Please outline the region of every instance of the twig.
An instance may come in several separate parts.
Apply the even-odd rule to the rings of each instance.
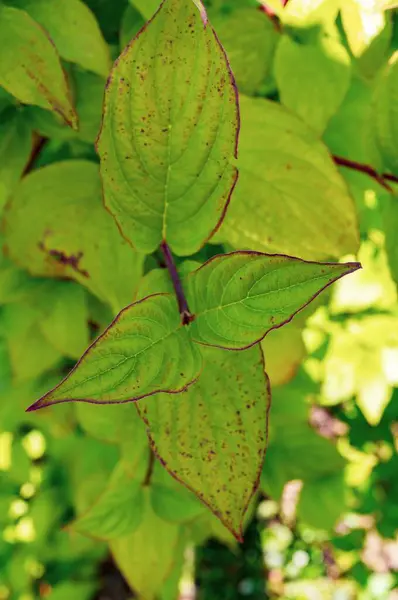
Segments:
[[[383,173],[382,176],[384,179],[392,182],[398,184],[398,177],[392,174],[387,173]]]
[[[183,325],[187,325],[193,321],[195,317],[190,311],[188,305],[184,292],[183,287],[174,262],[172,254],[168,245],[164,240],[160,246],[164,257],[165,263],[170,275],[176,295]]]
[[[393,181],[398,180],[393,176],[387,176],[383,174],[378,173],[374,168],[369,165],[350,160],[336,155],[332,155],[333,160],[337,165],[366,174],[371,177],[385,189],[389,192],[393,193],[392,187],[388,184],[386,180]]]
[[[144,481],[143,480],[143,485],[144,487],[148,487],[150,485],[155,463],[155,457],[154,453],[150,447],[150,452],[147,469]]]
[[[25,167],[22,176],[27,175],[32,169],[41,152],[48,140],[47,138],[39,136],[35,136],[33,141],[33,145],[32,149],[31,154]]]

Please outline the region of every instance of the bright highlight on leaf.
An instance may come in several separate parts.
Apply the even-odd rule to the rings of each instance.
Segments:
[[[335,264],[309,262],[282,255],[269,255],[252,252],[238,252],[215,257],[186,278],[188,301],[196,318],[191,327],[191,334],[194,340],[203,344],[217,346],[230,349],[242,349],[260,341],[268,332],[290,321],[295,314],[309,303],[322,291],[336,280],[360,268],[359,263]]]
[[[149,428],[149,436],[152,446],[165,468],[175,477],[195,493],[238,538],[242,537],[242,520],[249,503],[257,487],[265,453],[267,434],[267,414],[269,403],[269,395],[261,351],[258,346],[238,353],[209,348],[203,349],[204,370],[198,382],[179,398],[163,395],[157,399],[143,400],[136,404],[139,413]]]
[[[28,104],[33,104],[59,113],[70,126],[77,128],[77,118],[71,100],[65,76],[56,50],[46,33],[26,12],[18,9],[0,4],[0,37],[2,45],[2,50],[0,56],[0,85],[21,102]]]
[[[182,326],[175,299],[167,295],[158,295],[149,297],[123,310],[105,332],[90,347],[64,381],[30,407],[30,411],[53,404],[70,401],[83,401],[97,403],[117,403],[130,402],[160,392],[182,392],[198,377],[201,370],[201,357],[199,351],[190,340],[187,328]]]
[[[239,119],[237,93],[225,54],[205,16],[204,9],[200,11],[192,0],[164,0],[159,11],[122,54],[113,68],[105,96],[103,124],[97,145],[100,156],[106,206],[115,217],[123,234],[138,251],[152,253],[164,239],[177,255],[190,255],[201,248],[222,221],[238,173],[233,163],[236,150]]]

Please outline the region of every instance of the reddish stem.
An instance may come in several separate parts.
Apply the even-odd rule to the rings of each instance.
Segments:
[[[391,193],[393,192],[393,190],[386,180],[397,181],[397,179],[393,176],[389,176],[383,175],[377,172],[374,168],[369,165],[350,160],[336,155],[332,155],[333,160],[337,165],[364,173],[371,177],[385,189]]]
[[[193,321],[195,317],[190,311],[188,305],[184,292],[182,284],[175,265],[171,251],[167,243],[163,241],[160,246],[164,257],[165,263],[170,275],[176,295],[183,325],[187,325]]]

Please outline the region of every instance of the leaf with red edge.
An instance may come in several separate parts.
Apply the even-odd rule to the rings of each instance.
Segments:
[[[166,469],[177,479],[197,495],[238,539],[243,538],[242,522],[250,501],[257,488],[267,444],[267,421],[269,402],[269,389],[260,348],[256,346],[240,353],[208,348],[203,348],[204,370],[199,380],[178,398],[165,394],[156,401],[143,399],[137,405],[137,410],[148,427],[148,433],[152,447]]]

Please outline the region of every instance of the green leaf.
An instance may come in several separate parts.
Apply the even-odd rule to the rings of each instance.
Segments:
[[[309,259],[321,259],[340,256],[357,250],[359,239],[355,208],[344,181],[333,162],[326,148],[317,138],[313,131],[298,118],[276,103],[261,99],[251,99],[240,96],[242,126],[239,149],[239,180],[225,220],[215,241],[226,241],[235,248],[288,253]]]
[[[0,36],[3,48],[0,59],[0,85],[24,104],[34,104],[61,114],[65,121],[75,129],[77,125],[77,118],[71,102],[66,80],[56,51],[51,41],[41,27],[24,11],[0,4]]]
[[[183,391],[198,377],[201,370],[201,357],[197,347],[193,345],[189,337],[188,329],[182,325],[176,302],[172,296],[159,294],[147,298],[124,309],[109,327],[89,348],[68,376],[54,389],[37,401],[29,410],[34,410],[53,404],[69,401],[85,401],[97,403],[116,403],[131,402],[155,393],[164,392],[176,393]]]
[[[144,256],[136,253],[122,238],[112,218],[103,207],[98,166],[91,162],[70,160],[42,168],[26,176],[16,190],[6,216],[6,241],[10,256],[15,263],[27,269],[32,275],[73,278],[86,287],[97,296],[110,304],[115,314],[124,306],[132,302],[135,288],[142,273]]]
[[[149,20],[159,8],[160,0],[129,0],[131,5],[137,9],[143,16],[147,20]]]
[[[204,506],[191,491],[188,490],[169,475],[159,462],[156,462],[154,468],[151,480],[150,495],[152,507],[157,516],[166,521],[178,523],[190,522],[205,512],[207,512]]]
[[[344,0],[341,5],[341,15],[343,27],[352,53],[357,57],[361,56],[380,32],[385,28],[385,19],[384,8],[381,2],[377,1],[373,2],[365,2],[362,0]]]
[[[398,151],[397,147],[398,125],[398,114],[397,110],[398,92],[398,52],[395,52],[383,74],[378,84],[376,91],[375,104],[373,116],[376,140],[386,164],[394,173],[398,173]]]
[[[97,22],[91,10],[80,0],[12,0],[7,2],[25,11],[47,31],[61,57],[67,61],[78,64],[85,69],[106,77],[110,69],[110,58],[108,46],[103,38]]]
[[[330,37],[324,37],[315,45],[304,45],[296,42],[287,36],[283,36],[276,53],[275,64],[275,75],[282,104],[293,111],[319,133],[323,133],[328,122],[340,106],[348,90],[350,79],[350,59],[347,51],[338,41]]]
[[[21,382],[38,376],[48,370],[56,366],[59,362],[62,356],[44,336],[41,332],[39,324],[37,320],[37,311],[31,307],[22,303],[10,304],[3,308],[2,319],[4,334],[7,340],[12,370],[15,382]]]
[[[145,21],[141,13],[132,5],[128,5],[123,15],[120,31],[120,45],[122,49],[135,37],[140,30],[145,24]]]
[[[345,275],[354,272],[361,266],[357,263],[314,263],[282,255],[268,255],[252,252],[237,252],[231,254],[216,256],[186,278],[187,295],[190,308],[196,318],[191,326],[191,334],[194,340],[204,344],[233,349],[242,349],[259,341],[270,331],[286,323],[328,286]]]
[[[276,386],[288,383],[294,376],[301,363],[305,357],[306,351],[302,336],[302,330],[293,319],[291,323],[270,332],[261,343],[266,365],[266,370],[271,382],[272,388]]]
[[[89,343],[88,312],[85,290],[73,282],[53,282],[41,300],[41,316],[39,326],[42,333],[58,352],[73,359],[78,359]]]
[[[0,131],[0,215],[7,200],[17,183],[29,158],[32,145],[32,138],[30,129],[24,120],[16,113],[9,113],[8,111],[1,116]]]
[[[386,248],[390,270],[393,279],[398,287],[398,246],[397,242],[398,218],[398,198],[394,196],[383,198],[382,211],[384,228]]]
[[[297,510],[299,518],[309,525],[316,528],[327,530],[332,530],[336,524],[336,522],[342,515],[346,509],[346,487],[343,473],[336,473],[331,476],[308,482],[304,485],[301,493]]]
[[[267,416],[269,397],[261,352],[258,346],[240,353],[230,352],[208,348],[202,349],[205,368],[200,378],[180,399],[164,395],[155,402],[148,399],[137,402],[137,409],[149,429],[148,433],[153,449],[167,470],[178,480],[195,493],[234,534],[238,538],[242,538],[242,521],[250,501],[257,487],[266,448]]]
[[[135,532],[110,542],[110,546],[115,562],[131,587],[135,591],[146,600],[153,600],[171,573],[176,559],[176,553],[181,537],[179,526],[159,519],[153,511],[150,504],[150,489],[145,489],[145,513],[140,526]]]
[[[76,413],[79,423],[90,436],[106,442],[120,444],[124,442],[129,442],[129,446],[135,448],[141,448],[140,452],[147,444],[146,432],[137,413],[135,405],[130,404],[120,405],[94,405],[87,403],[78,403],[76,406]]]
[[[97,145],[101,160],[101,169],[106,206],[114,216],[123,234],[140,252],[152,253],[164,239],[176,255],[189,255],[200,249],[211,236],[223,218],[237,175],[233,161],[237,143],[238,119],[238,101],[233,79],[225,54],[203,12],[199,11],[192,0],[165,0],[155,17],[123,53],[113,68],[105,96],[103,125]]]
[[[69,526],[73,530],[100,540],[110,541],[136,531],[140,525],[144,515],[144,507],[145,499],[143,485],[137,480],[132,478],[126,471],[124,466],[121,462],[116,468],[107,487],[95,504]]]
[[[271,77],[274,55],[280,36],[271,20],[264,14],[259,14],[255,7],[239,6],[229,12],[219,11],[212,15],[212,23],[226,51],[240,92],[249,95],[255,95],[260,92],[267,81]]]
[[[62,121],[57,115],[44,110],[38,107],[28,107],[26,111],[32,128],[43,136],[57,140],[81,140],[90,144],[94,143],[99,131],[102,115],[102,105],[105,86],[105,82],[104,78],[97,75],[80,69],[76,67],[70,70],[70,82],[75,100],[76,106],[76,110],[79,120],[79,130],[75,131],[65,127]]]

